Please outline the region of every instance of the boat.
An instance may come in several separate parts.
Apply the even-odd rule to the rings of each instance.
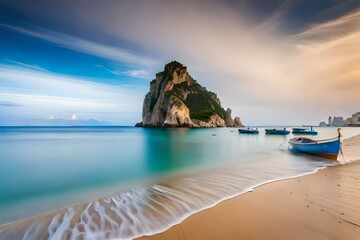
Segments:
[[[301,134],[312,135],[316,135],[319,133],[315,130],[314,130],[312,126],[311,127],[310,129],[304,128],[293,128],[293,129],[292,133],[295,134]]]
[[[315,140],[305,137],[301,137],[293,138],[289,140],[289,144],[293,147],[292,148],[298,151],[323,157],[337,160],[340,149],[341,141],[340,143],[341,132],[340,134],[340,129],[338,129],[338,136],[334,138],[321,140]]]
[[[240,133],[247,134],[258,134],[259,132],[257,128],[256,129],[250,128],[246,128],[248,129],[238,129],[239,134]]]
[[[281,130],[277,129],[273,128],[275,129],[265,129],[266,134],[282,135],[286,135],[290,134],[290,131],[286,130],[286,128],[285,128]]]

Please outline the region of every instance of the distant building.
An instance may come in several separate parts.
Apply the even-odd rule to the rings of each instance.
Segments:
[[[343,117],[338,117],[334,116],[333,119],[332,124],[333,126],[337,126],[339,127],[344,126],[344,121]]]
[[[359,125],[360,123],[360,112],[358,112],[354,114],[353,113],[352,117],[354,124],[355,124]]]
[[[333,117],[329,116],[328,121],[328,126],[331,126],[332,124],[332,118]]]
[[[360,112],[358,112],[354,114],[353,113],[352,117],[349,118],[345,120],[345,124],[348,126],[360,126]]]
[[[327,125],[324,121],[319,124],[319,126],[335,126],[339,127],[344,126],[355,126],[360,127],[360,112],[358,112],[354,114],[353,113],[351,117],[344,120],[343,117],[338,117],[334,116],[334,117],[329,116],[328,118],[328,122]]]

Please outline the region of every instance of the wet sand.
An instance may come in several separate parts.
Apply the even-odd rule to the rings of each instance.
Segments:
[[[360,239],[360,161],[354,161],[360,159],[360,135],[344,140],[342,147],[344,154],[340,156],[340,162],[345,164],[320,170],[317,173],[291,179],[270,183],[257,188],[253,191],[223,202],[214,207],[195,214],[179,224],[162,233],[142,238],[148,240],[179,239],[183,240],[210,239],[341,239]]]

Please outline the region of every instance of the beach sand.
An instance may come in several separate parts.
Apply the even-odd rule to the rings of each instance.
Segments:
[[[141,238],[146,240],[181,239],[277,239],[348,239],[360,239],[360,161],[354,161],[360,159],[360,135],[344,140],[342,147],[345,156],[340,156],[340,162],[344,164],[344,159],[347,164],[341,165],[320,170],[317,173],[286,180],[270,183],[259,187],[250,192],[220,203],[214,207],[192,215],[181,223],[160,234]]]

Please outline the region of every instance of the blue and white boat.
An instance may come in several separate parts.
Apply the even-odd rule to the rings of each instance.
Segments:
[[[289,142],[293,149],[306,153],[320,156],[328,158],[337,160],[340,149],[341,141],[340,143],[341,132],[340,134],[340,129],[338,129],[338,137],[333,138],[329,139],[319,140],[314,140],[309,138],[303,137],[299,137],[290,139]]]
[[[257,128],[255,129],[251,128],[247,128],[245,129],[238,129],[239,133],[246,134],[258,134],[259,132]]]
[[[277,129],[273,128],[275,129],[265,129],[266,134],[282,135],[286,135],[290,134],[290,131],[286,130],[286,128],[285,128],[281,130]]]
[[[312,126],[311,127],[310,129],[304,128],[293,128],[293,129],[292,133],[295,134],[312,135],[316,135],[319,133],[315,130],[314,130]]]

